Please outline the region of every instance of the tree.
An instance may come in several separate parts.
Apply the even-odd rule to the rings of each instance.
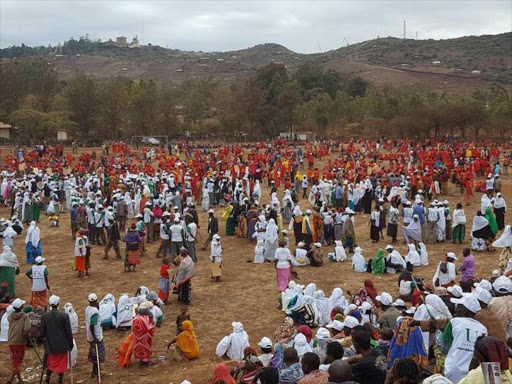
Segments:
[[[28,140],[29,143],[32,143],[34,139],[44,138],[45,134],[43,127],[46,118],[44,113],[33,109],[23,108],[15,111],[10,114],[9,119],[18,129],[16,132],[18,137],[23,140]]]
[[[178,97],[178,92],[176,88],[170,85],[165,85],[160,89],[159,94],[159,110],[161,117],[160,126],[161,124],[161,133],[165,134],[169,134],[172,136],[176,136],[177,132],[178,122],[176,114],[176,104]]]
[[[101,120],[106,128],[108,128],[109,138],[115,140],[119,139],[122,127],[126,124],[129,99],[128,94],[126,89],[129,84],[129,80],[122,78],[113,78],[106,82],[101,88],[101,92],[100,97],[102,101],[101,106]]]
[[[90,140],[94,137],[90,136],[95,133],[97,127],[99,107],[100,105],[100,96],[96,80],[84,74],[80,74],[72,79],[66,90],[69,111],[71,112],[71,119],[76,123],[79,130],[80,136],[86,140]]]
[[[36,80],[33,85],[33,92],[35,100],[35,104],[34,107],[44,112],[49,112],[51,105],[53,99],[58,92],[58,83],[57,74],[52,67],[43,65],[38,68]]]
[[[299,85],[297,81],[293,81],[285,84],[282,90],[279,95],[278,100],[278,105],[283,122],[284,126],[288,126],[290,129],[290,133],[293,133],[294,116],[295,116],[294,112],[297,105],[301,102],[300,89]]]
[[[347,89],[347,94],[353,98],[358,97],[356,96],[362,97],[365,95],[369,84],[363,79],[361,77],[357,76],[357,77],[351,79],[348,84]]]
[[[142,80],[131,84],[129,89],[130,95],[130,114],[131,118],[132,134],[137,135],[147,135],[154,132],[155,127],[157,126],[158,110],[158,93],[157,86],[153,81],[146,82]]]
[[[19,108],[24,95],[22,91],[19,64],[14,62],[11,62],[0,65],[0,117],[4,118],[11,114],[14,111]]]

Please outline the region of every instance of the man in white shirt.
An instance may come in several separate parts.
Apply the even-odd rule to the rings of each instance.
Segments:
[[[174,220],[174,224],[170,226],[169,231],[170,238],[171,242],[171,263],[173,263],[177,255],[180,251],[180,249],[183,245],[184,229],[180,224],[180,220],[177,216]]]
[[[99,307],[97,295],[92,292],[88,297],[89,305],[85,311],[85,316],[87,340],[90,345],[88,356],[92,366],[92,373],[91,377],[94,378],[98,376],[98,363],[104,363],[106,354],[105,346],[103,340],[103,334],[101,324],[101,319],[99,315]]]
[[[487,335],[487,328],[473,318],[481,309],[478,299],[472,295],[465,295],[459,299],[452,298],[451,302],[458,304],[454,318],[448,323],[442,335],[442,343],[445,347],[449,347],[445,363],[445,377],[457,384],[461,379],[467,376],[472,358],[474,354],[474,349],[475,343],[478,337]]]
[[[160,253],[162,253],[163,257],[163,258],[167,257],[167,253],[169,248],[169,241],[170,239],[168,231],[168,224],[170,213],[166,212],[165,212],[162,217],[162,221],[160,225],[160,235],[161,243],[156,255],[157,259],[158,258],[160,257]]]
[[[187,216],[185,220],[186,226],[186,247],[189,252],[190,257],[191,257],[194,262],[197,262],[197,259],[195,247],[197,234],[197,225],[193,220],[193,218]]]
[[[146,201],[145,207],[143,211],[143,220],[147,229],[147,242],[148,244],[153,242],[154,234],[153,235],[154,230],[153,225],[154,218],[153,220],[154,215],[152,211],[152,203],[148,201],[147,203]]]
[[[262,354],[258,356],[258,358],[263,365],[263,367],[267,367],[269,364],[273,356],[272,351],[273,345],[271,340],[267,337],[263,337],[259,343],[257,344],[261,347]]]

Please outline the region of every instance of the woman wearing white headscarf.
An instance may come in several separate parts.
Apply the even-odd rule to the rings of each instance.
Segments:
[[[99,316],[101,320],[101,326],[104,328],[113,328],[117,324],[115,315],[116,311],[115,299],[113,295],[109,292],[102,300],[99,304]]]
[[[345,250],[345,248],[343,246],[343,242],[339,240],[335,240],[335,245],[334,260],[332,261],[341,262],[347,260],[347,256]]]
[[[295,281],[291,280],[288,285],[288,288],[281,294],[282,306],[282,310],[285,311],[288,307],[290,300],[294,297],[296,293],[295,289],[296,285]]]
[[[124,200],[126,204],[127,208],[127,218],[129,219],[133,219],[135,215],[134,214],[134,210],[133,203],[130,192],[127,191],[124,195]]]
[[[19,270],[19,264],[16,256],[11,250],[9,246],[3,246],[3,252],[0,256],[0,282],[3,283],[3,282],[7,283],[8,287],[9,297],[16,297],[16,275]]]
[[[421,261],[421,265],[426,266],[428,265],[428,252],[426,248],[426,245],[422,242],[419,243],[420,249],[419,253],[420,255]]]
[[[330,322],[329,301],[325,296],[324,292],[321,290],[315,291],[313,304],[315,309],[315,321],[319,327],[324,326]]]
[[[338,287],[333,289],[332,293],[329,299],[329,314],[331,314],[334,309],[339,307],[345,310],[348,305],[348,303],[344,296],[343,297],[343,292],[341,288]]]
[[[122,295],[119,300],[117,307],[116,320],[116,328],[123,327],[127,327],[125,328],[131,327],[134,314],[134,305],[129,299],[128,295]]]
[[[436,208],[438,213],[438,219],[436,223],[436,240],[439,242],[443,242],[446,238],[446,224],[445,209],[443,204],[439,203]]]
[[[499,260],[499,264],[500,272],[503,274],[507,268],[508,263],[512,256],[512,235],[511,226],[507,225],[499,239],[493,242],[492,247],[503,248],[503,250],[500,255]]]
[[[221,271],[222,261],[222,246],[220,242],[221,237],[217,234],[215,234],[212,239],[210,257],[211,261],[210,266],[211,277],[217,281],[219,281],[222,275],[222,269]]]
[[[78,331],[79,325],[79,321],[78,316],[74,309],[73,305],[70,303],[66,303],[63,308],[64,311],[68,316],[70,320],[71,330],[72,330],[72,334],[76,334]]]
[[[352,258],[352,262],[353,270],[356,272],[365,272],[367,271],[366,264],[364,257],[362,254],[362,248],[358,247],[356,247],[354,256]]]
[[[471,249],[481,251],[485,250],[487,244],[489,239],[493,237],[491,229],[489,225],[489,221],[482,214],[479,210],[473,220],[472,231],[472,236]]]
[[[421,264],[421,259],[419,254],[416,249],[416,246],[413,244],[408,244],[409,251],[407,255],[406,256],[405,261],[410,263],[415,267],[419,267]]]
[[[452,222],[453,232],[453,242],[455,243],[459,242],[461,245],[465,238],[465,228],[467,220],[465,214],[464,210],[461,203],[458,203],[455,210],[453,212]]]
[[[406,227],[403,227],[402,229],[404,237],[407,243],[414,243],[416,246],[422,239],[422,230],[418,215],[413,215],[413,219],[410,224]]]
[[[249,346],[248,334],[246,332],[243,327],[243,324],[239,322],[232,322],[233,332],[229,336],[225,336],[219,343],[216,348],[216,353],[219,358],[225,355],[232,360],[242,360],[244,356],[243,351],[245,347]]]
[[[431,304],[423,303],[417,307],[413,317],[415,321],[436,320],[442,318],[442,317]],[[425,350],[428,351],[430,343],[430,332],[426,331],[422,331],[423,343]]]
[[[285,190],[284,195],[282,200],[283,208],[283,218],[285,222],[290,222],[292,218],[292,215],[294,207],[294,203],[291,194],[289,190]]]
[[[274,220],[275,219],[270,219],[265,231],[265,241],[264,245],[265,249],[264,255],[266,260],[270,261],[274,261],[276,251],[278,247],[278,228]]]
[[[430,294],[425,297],[425,300],[426,304],[432,306],[436,311],[439,314],[440,318],[444,318],[451,319],[452,315],[448,308],[444,302],[438,295],[434,294]]]
[[[27,264],[35,264],[35,258],[42,255],[42,247],[40,234],[40,230],[37,226],[35,221],[32,221],[27,231],[25,242],[26,246],[26,252]]]
[[[316,291],[316,285],[315,283],[311,283],[307,285],[304,291],[304,295],[308,296],[313,297]]]
[[[294,337],[293,348],[297,349],[296,350],[299,358],[300,360],[304,354],[309,352],[313,352],[311,347],[307,341],[306,336],[301,333],[299,333]]]
[[[255,225],[254,230],[253,238],[257,240],[261,239],[265,242],[266,234],[266,229],[268,224],[267,224],[265,216],[263,214],[259,216],[258,215],[258,220]],[[274,256],[273,254],[272,257]]]
[[[255,199],[259,201],[261,198],[262,193],[261,188],[260,181],[256,179],[252,195],[253,197],[254,195]]]
[[[9,326],[9,322],[8,318],[10,314],[14,312],[14,309],[12,305],[9,305],[6,310],[6,311],[3,315],[0,322],[0,342],[7,342],[8,340]]]
[[[495,214],[498,227],[498,230],[502,230],[504,228],[505,224],[506,203],[502,196],[501,192],[496,193],[496,198],[494,202],[494,214]]]
[[[12,222],[8,220],[6,223],[7,226],[3,233],[3,246],[8,246],[13,250],[14,250],[13,243],[13,238],[17,235],[16,231],[12,228]]]

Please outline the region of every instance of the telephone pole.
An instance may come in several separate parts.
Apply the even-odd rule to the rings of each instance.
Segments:
[[[406,36],[406,20],[404,20],[403,25],[403,37],[405,40]]]

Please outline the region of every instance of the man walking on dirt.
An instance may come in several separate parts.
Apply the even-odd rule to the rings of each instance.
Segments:
[[[68,368],[68,363],[71,364],[69,360],[69,353],[73,348],[73,338],[69,316],[65,313],[58,310],[60,298],[58,296],[52,295],[49,300],[51,310],[43,315],[41,319],[41,335],[44,339],[45,353],[45,365],[47,369],[46,379],[46,383],[50,383],[52,373],[58,373],[58,383],[62,384],[64,375]]]

